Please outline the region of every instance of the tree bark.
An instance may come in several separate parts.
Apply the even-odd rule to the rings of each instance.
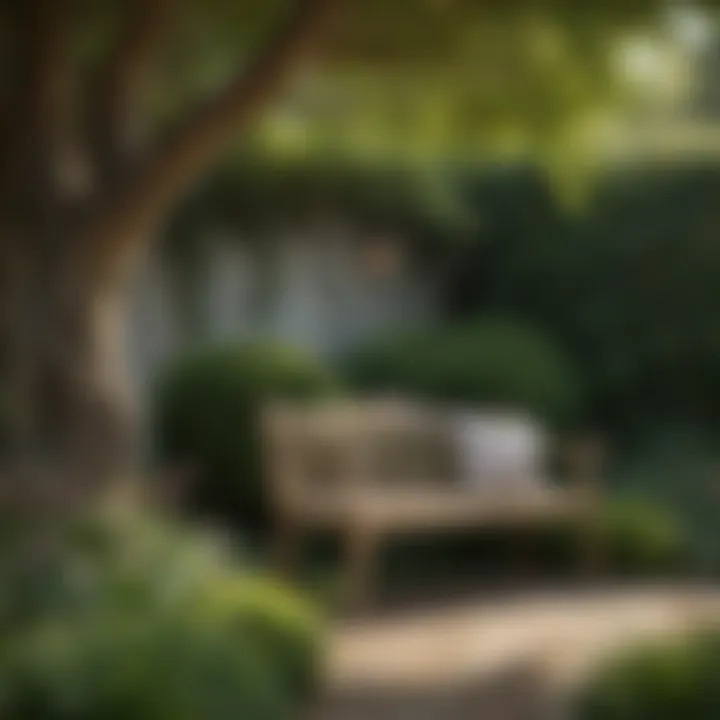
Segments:
[[[12,492],[17,500],[39,505],[73,503],[79,498],[86,499],[132,471],[133,447],[131,397],[125,371],[124,315],[126,291],[118,284],[100,288],[78,275],[78,262],[66,249],[73,244],[58,243],[63,252],[47,254],[36,252],[43,242],[25,240],[22,251],[18,245],[11,263],[4,264],[0,358],[2,365],[2,465],[0,473],[5,492]]]
[[[137,109],[143,107],[153,70],[155,57],[172,24],[173,11],[177,9],[178,0],[127,0],[128,9],[126,21],[119,44],[109,56],[107,64],[98,74],[96,96],[91,102],[91,133],[97,172],[103,182],[115,183],[128,169],[128,165],[135,160],[139,149],[138,137],[142,131],[141,125],[145,119]]]
[[[129,176],[121,187],[113,191],[87,229],[86,241],[95,255],[97,272],[101,277],[108,268],[120,262],[117,255],[125,253],[128,242],[136,244],[154,233],[169,211],[195,179],[201,176],[222,151],[281,93],[287,82],[298,70],[300,64],[312,56],[342,7],[344,0],[296,0],[295,10],[264,45],[258,54],[230,80],[225,87],[202,103],[155,147]]]
[[[296,10],[254,60],[249,61],[228,86],[196,110],[157,146],[137,158],[129,129],[142,107],[140,97],[173,0],[134,0],[128,30],[109,64],[107,90],[88,99],[96,102],[96,127],[76,129],[73,112],[77,79],[71,59],[68,25],[74,17],[68,0],[13,0],[8,5],[17,42],[9,102],[0,117],[0,420],[0,492],[11,492],[33,504],[68,502],[87,497],[133,471],[132,410],[125,368],[125,287],[157,227],[186,187],[279,92],[299,61],[314,50],[319,29],[342,0],[297,0]],[[72,158],[79,144],[86,151],[89,180],[79,189],[65,178],[68,156]]]

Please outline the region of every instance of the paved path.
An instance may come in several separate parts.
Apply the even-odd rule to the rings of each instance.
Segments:
[[[339,622],[332,635],[325,698],[317,720],[536,720],[562,717],[562,701],[585,673],[608,653],[643,637],[678,631],[695,624],[720,617],[720,589],[667,587],[638,589],[614,589],[567,592],[539,592],[503,597],[461,600],[430,609],[409,611],[394,616]]]

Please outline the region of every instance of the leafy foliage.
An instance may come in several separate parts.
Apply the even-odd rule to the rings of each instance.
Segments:
[[[576,581],[582,560],[578,524],[564,520],[555,524],[520,530],[516,527],[484,529],[462,534],[455,533],[445,536],[416,536],[392,543],[384,552],[386,572],[396,582],[415,580],[420,576],[441,585],[450,577],[476,578],[480,576],[497,578],[515,570],[520,563],[545,577],[569,577]],[[698,568],[698,555],[681,514],[654,500],[632,497],[624,494],[612,494],[604,500],[599,518],[603,553],[603,572],[606,577],[619,579],[628,578],[662,579],[686,577]],[[524,542],[522,556],[518,558],[518,540],[521,536]]]
[[[613,571],[621,573],[648,574],[671,571],[686,568],[691,558],[689,539],[680,517],[675,513],[657,503],[639,499],[614,499],[606,505],[602,518],[602,531],[605,539],[609,565]]]
[[[669,577],[683,577],[697,569],[699,558],[682,514],[656,500],[610,490],[601,507],[598,519],[604,570],[611,577],[636,577],[640,578]],[[535,556],[542,570],[552,572],[576,572],[578,564],[578,527],[566,522],[536,532],[534,542]]]
[[[3,580],[1,612],[0,707],[8,719],[164,718],[220,720],[239,716],[260,720],[280,720],[291,717],[314,687],[319,649],[319,622],[313,609],[289,591],[260,576],[240,570],[217,539],[171,525],[158,519],[137,516],[95,516],[65,529],[41,555],[28,539],[3,546],[2,561]]]
[[[417,396],[463,404],[498,404],[532,412],[552,422],[564,422],[572,419],[580,400],[580,385],[572,363],[552,341],[534,328],[513,321],[495,318],[487,318],[389,339],[358,352],[348,363],[350,375],[358,387],[365,389],[409,393]]]
[[[577,363],[588,393],[588,420],[599,425],[610,438],[615,461],[608,474],[620,489],[673,508],[688,532],[692,556],[708,569],[717,567],[720,554],[716,520],[720,496],[717,489],[718,372],[715,320],[720,304],[716,280],[719,256],[712,229],[717,225],[716,198],[720,176],[713,160],[659,162],[620,167],[597,178],[594,193],[583,211],[571,216],[558,204],[544,175],[530,168],[511,168],[466,174],[461,184],[484,223],[476,243],[455,249],[456,272],[449,284],[451,312],[462,317],[484,312],[500,312],[532,322],[562,340]]]
[[[628,98],[628,88],[617,58],[620,46],[630,38],[663,36],[664,18],[660,5],[652,0],[616,4],[543,1],[495,3],[468,1],[399,0],[390,7],[381,0],[347,4],[337,37],[329,51],[318,82],[299,89],[290,99],[287,111],[269,117],[261,135],[270,147],[287,148],[304,156],[308,149],[332,154],[347,152],[366,157],[428,156],[493,153],[500,147],[513,151],[560,143],[591,118],[621,106]]]
[[[203,233],[209,225],[224,225],[243,238],[255,230],[262,233],[264,242],[271,242],[273,232],[281,222],[285,224],[331,218],[346,218],[371,228],[396,229],[412,235],[415,242],[431,239],[467,238],[476,227],[475,212],[456,191],[451,177],[435,164],[411,163],[375,163],[316,157],[301,162],[253,154],[247,154],[214,174],[204,186],[184,203],[168,231],[168,243],[171,247],[181,239],[203,241]]]
[[[342,7],[334,33],[310,79],[300,82],[258,129],[253,140],[269,148],[286,148],[304,155],[308,147],[333,154],[340,149],[373,155],[426,150],[456,153],[492,149],[500,138],[546,139],[563,137],[574,122],[620,102],[626,89],[616,58],[617,48],[629,38],[663,35],[663,4],[655,0],[635,0],[626,3],[574,2],[567,0],[518,0],[502,3],[473,0],[397,0],[390,5],[382,0],[349,1]],[[261,50],[272,30],[294,12],[293,0],[250,0],[240,3],[223,0],[189,0],[181,4],[169,22],[149,109],[163,124],[196,99],[214,91]],[[80,21],[73,38],[79,64],[91,70],[122,33],[123,2],[108,0],[102,3],[80,2]]]
[[[155,434],[158,452],[164,462],[190,466],[200,475],[197,501],[201,507],[230,514],[254,525],[262,521],[265,505],[265,485],[258,413],[263,402],[274,398],[311,398],[335,392],[337,384],[333,374],[318,361],[298,351],[279,346],[256,344],[208,349],[182,358],[169,367],[158,383],[156,399]]]
[[[500,312],[526,318],[561,338],[577,358],[588,381],[596,416],[622,427],[665,414],[697,419],[715,416],[720,408],[717,340],[714,322],[720,303],[716,281],[720,259],[712,229],[717,225],[716,197],[720,176],[713,162],[659,164],[619,169],[600,178],[595,193],[584,212],[573,217],[564,214],[541,176],[528,170],[469,177],[465,184],[486,223],[480,241],[457,257],[458,272],[452,282],[453,308],[457,313]]]
[[[717,717],[720,710],[720,686],[718,675],[720,656],[720,636],[716,630],[694,634],[671,641],[652,644],[631,652],[608,666],[580,698],[576,715],[581,720],[669,720],[682,717],[691,720],[710,720]]]
[[[714,573],[720,565],[720,536],[718,532],[717,519],[720,502],[717,479],[718,453],[716,425],[712,424],[692,425],[675,422],[657,426],[648,425],[640,436],[633,437],[619,453],[612,474],[615,484],[634,497],[651,497],[663,506],[672,508],[687,530],[691,551],[699,566]]]

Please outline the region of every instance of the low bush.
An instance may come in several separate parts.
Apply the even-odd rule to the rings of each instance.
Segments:
[[[199,475],[199,481],[193,501],[200,508],[227,513],[251,526],[263,524],[265,512],[263,460],[259,433],[258,412],[261,403],[270,398],[309,398],[332,393],[338,385],[332,373],[318,361],[293,349],[271,345],[244,345],[210,349],[180,359],[168,368],[158,382],[155,400],[154,432],[157,450],[163,463],[189,466]]]
[[[9,720],[83,720],[132,718],[138,720],[221,720],[241,717],[250,720],[283,720],[294,717],[315,686],[320,648],[320,626],[314,610],[288,590],[258,575],[239,569],[217,542],[154,520],[96,520],[79,526],[39,560],[35,549],[33,562],[19,555],[17,544],[3,551],[2,562],[3,583],[0,610],[0,715]]]
[[[683,574],[693,569],[695,558],[688,534],[680,517],[670,509],[644,499],[619,497],[606,500],[603,505],[599,519],[604,569],[608,574],[616,576],[662,576]],[[578,532],[577,528],[564,523],[539,534],[536,546],[538,556],[548,569],[565,569],[577,567],[578,559],[577,552]]]
[[[475,582],[478,577],[488,577],[492,583],[509,573],[516,578],[518,571],[538,573],[543,577],[570,577],[576,581],[582,560],[578,523],[563,521],[553,526],[492,528],[459,534],[408,537],[384,548],[384,568],[391,581],[400,583],[422,579],[431,584],[444,584],[451,578]],[[635,499],[609,499],[603,508],[601,518],[603,561],[600,570],[602,577],[654,579],[680,578],[695,572],[697,565],[697,555],[680,518],[671,510],[647,501]]]
[[[690,543],[681,518],[668,508],[640,499],[617,499],[607,503],[602,517],[603,531],[607,548],[609,567],[618,573],[647,574],[671,572],[687,569],[693,560]]]
[[[461,185],[483,217],[481,237],[463,246],[452,266],[456,269],[447,284],[450,307],[457,313],[504,313],[537,323],[570,348],[581,366],[586,388],[588,409],[595,421],[621,438],[660,418],[715,422],[720,415],[720,361],[714,325],[720,308],[720,293],[716,279],[720,270],[719,246],[707,238],[707,221],[715,208],[720,165],[707,159],[659,162],[657,158],[650,162],[626,165],[595,176],[583,213],[566,213],[545,174],[522,166],[483,178],[469,174]]]
[[[616,461],[613,476],[617,487],[632,495],[649,497],[669,508],[681,519],[687,530],[699,571],[716,574],[720,568],[720,527],[717,520],[720,509],[720,496],[717,472],[720,451],[717,444],[718,433],[716,425],[700,426],[677,422],[670,424],[654,425],[644,428],[643,434],[635,439]]]
[[[720,716],[720,632],[711,631],[653,644],[635,650],[612,662],[599,673],[580,695],[574,716],[579,720],[694,720],[714,720]]]
[[[354,385],[362,391],[389,391],[460,404],[497,404],[529,411],[550,422],[566,422],[572,419],[578,409],[580,398],[580,382],[571,361],[550,339],[533,328],[511,320],[489,318],[467,323],[447,326],[390,339],[361,350],[348,360],[348,373]]]

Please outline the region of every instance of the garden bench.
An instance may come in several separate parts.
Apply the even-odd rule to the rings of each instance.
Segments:
[[[590,569],[597,564],[600,551],[595,520],[599,503],[599,456],[597,444],[588,442],[566,445],[565,459],[570,479],[564,486],[548,481],[542,468],[537,468],[537,476],[509,483],[470,484],[458,478],[457,445],[453,438],[451,413],[418,405],[366,401],[322,403],[315,405],[273,404],[266,409],[263,425],[270,494],[276,526],[276,560],[284,573],[293,570],[303,536],[310,531],[328,529],[340,533],[345,540],[344,589],[349,604],[362,605],[372,598],[377,550],[383,538],[427,532],[517,525],[521,527],[567,521],[576,524],[582,567]]]

